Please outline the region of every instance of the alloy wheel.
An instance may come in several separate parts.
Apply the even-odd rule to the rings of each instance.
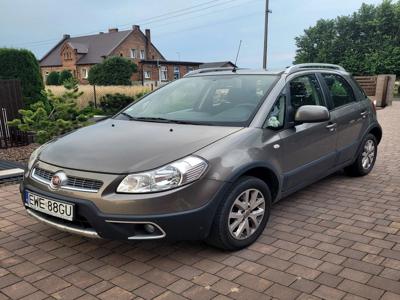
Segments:
[[[260,225],[263,219],[265,212],[265,207],[266,203],[263,194],[257,189],[248,189],[243,192],[236,198],[231,207],[228,222],[229,231],[233,238],[240,240],[247,239],[256,232]]]
[[[367,140],[364,146],[364,150],[362,153],[362,167],[367,170],[371,167],[374,161],[375,157],[375,144],[373,140]]]

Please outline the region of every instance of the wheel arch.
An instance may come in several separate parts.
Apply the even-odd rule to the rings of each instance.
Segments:
[[[373,127],[369,129],[368,133],[372,134],[376,137],[378,144],[379,144],[382,138],[382,130],[380,126],[373,126]]]
[[[250,176],[258,178],[265,182],[268,186],[271,192],[272,202],[274,202],[279,198],[282,184],[282,180],[275,168],[268,164],[259,162],[261,163],[253,163],[246,166],[242,168],[232,175],[229,179],[230,182],[234,182],[241,177],[246,176]]]

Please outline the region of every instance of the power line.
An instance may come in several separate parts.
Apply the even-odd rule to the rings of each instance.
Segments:
[[[169,19],[179,17],[179,16],[195,14],[209,9],[217,6],[224,5],[231,3],[239,0],[230,0],[225,2],[221,2],[213,5],[208,5],[208,6],[193,10],[195,8],[197,8],[200,6],[204,6],[211,3],[216,2],[221,0],[213,0],[187,8],[182,9],[174,11],[160,15],[150,18],[144,19],[142,20],[149,20],[159,18],[162,16],[164,17],[161,19],[155,20],[151,22],[143,23],[140,25],[144,24],[157,23],[155,22],[165,21]],[[186,20],[199,17],[204,16],[222,11],[228,9],[234,8],[242,5],[249,2],[255,1],[257,0],[250,0],[238,4],[233,6],[227,7],[205,14],[195,16],[188,18],[177,20],[173,22],[164,23],[156,25],[155,27],[165,26],[170,24],[175,23],[181,22]],[[50,39],[46,40],[30,42],[15,44],[13,45],[25,45],[31,48],[41,47],[53,44],[55,41],[59,41],[59,38]],[[181,12],[184,10],[192,10],[191,12],[182,13],[178,15],[176,15],[177,12]],[[92,33],[96,33],[99,31],[94,31],[92,32],[83,34],[83,35]],[[167,17],[166,16],[171,14],[175,14],[175,15]],[[203,26],[198,26],[193,28],[195,29]],[[187,30],[181,30],[180,32],[185,31],[189,31]],[[74,36],[80,36],[78,34]],[[121,25],[116,25],[119,27]],[[216,23],[220,24],[221,22]]]

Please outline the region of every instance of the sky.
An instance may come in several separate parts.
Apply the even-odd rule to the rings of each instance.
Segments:
[[[240,40],[242,44],[238,60],[238,66],[249,68],[262,68],[265,0],[113,0],[71,0],[67,1],[51,0],[0,0],[0,47],[28,48],[39,59],[61,39],[63,34],[74,36],[91,34],[117,27],[121,30],[130,28],[134,24],[140,25],[142,30],[146,28],[151,29],[153,42],[166,58],[172,60],[196,61],[205,62],[235,60]],[[306,28],[313,26],[320,18],[334,18],[340,15],[348,15],[357,10],[362,3],[379,4],[383,0],[270,0],[270,9],[268,51],[268,69],[281,69],[292,64],[296,49],[294,38],[302,34]]]

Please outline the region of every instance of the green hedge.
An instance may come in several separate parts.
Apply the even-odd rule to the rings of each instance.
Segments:
[[[33,53],[27,50],[23,49],[0,48],[0,79],[19,79],[21,82],[23,98],[24,102],[28,105],[40,100],[43,100],[42,92],[44,88],[43,82],[38,62]]]

